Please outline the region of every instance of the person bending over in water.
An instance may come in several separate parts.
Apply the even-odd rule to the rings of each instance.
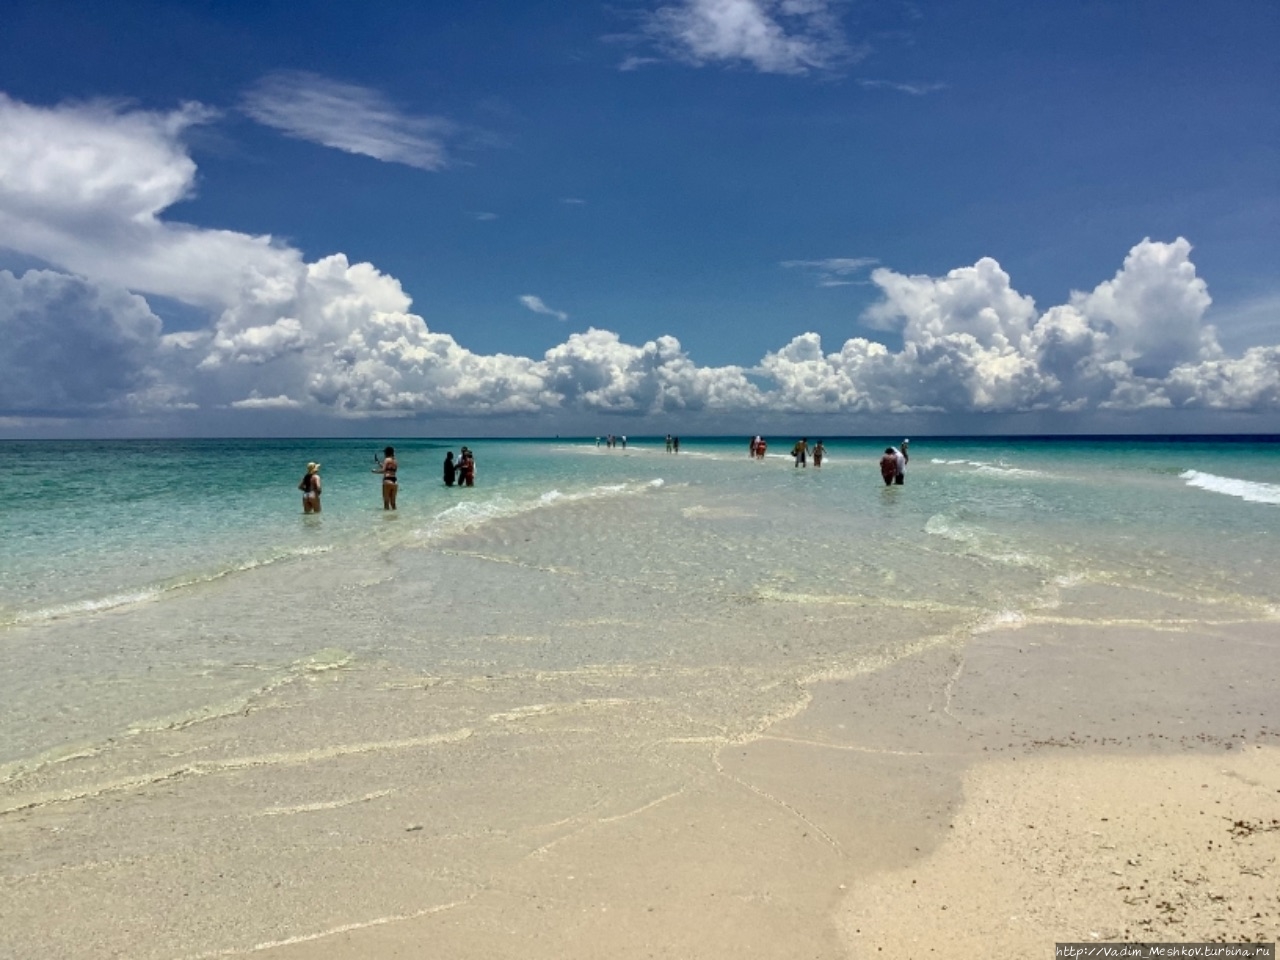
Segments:
[[[898,472],[898,455],[895,449],[891,447],[887,447],[879,463],[881,475],[886,486],[894,485]]]
[[[382,494],[384,510],[396,510],[396,501],[398,489],[397,472],[398,465],[395,456],[393,447],[388,446],[384,450],[384,458],[372,472],[382,474]]]
[[[302,491],[302,496],[304,514],[319,513],[321,509],[320,497],[322,490],[321,478],[318,472],[320,464],[313,462],[307,464],[306,472],[299,485],[298,489]]]

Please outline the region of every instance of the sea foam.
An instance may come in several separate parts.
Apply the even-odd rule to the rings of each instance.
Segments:
[[[1219,476],[1188,469],[1179,475],[1190,486],[1239,498],[1249,502],[1263,503],[1280,505],[1280,485]]]

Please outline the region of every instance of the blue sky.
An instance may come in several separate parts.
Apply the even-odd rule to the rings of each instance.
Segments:
[[[614,3],[9,3],[0,51],[0,436],[733,432],[799,428],[831,433],[1037,431],[1280,431],[1280,75],[1278,7],[1266,2],[881,3],[828,0],[678,0]]]

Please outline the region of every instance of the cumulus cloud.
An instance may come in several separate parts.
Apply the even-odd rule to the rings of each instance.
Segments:
[[[854,336],[829,353],[816,333],[801,332],[751,366],[701,367],[671,335],[632,345],[612,331],[588,327],[536,357],[476,353],[427,325],[396,278],[338,252],[307,263],[299,251],[264,238],[165,221],[163,210],[190,192],[195,169],[180,141],[185,128],[208,117],[198,107],[157,114],[100,104],[36,109],[4,98],[0,100],[0,225],[7,245],[59,268],[0,274],[0,418],[62,418],[125,411],[156,415],[176,411],[284,411],[349,418],[430,415],[731,415],[745,412],[810,414],[1071,412],[1198,409],[1208,411],[1280,411],[1280,346],[1256,346],[1230,357],[1205,319],[1211,300],[1185,240],[1143,240],[1131,249],[1115,275],[1042,311],[990,257],[939,276],[902,273],[880,265],[869,272],[879,297],[860,319],[863,329],[891,331],[900,348]],[[209,322],[203,329],[165,332],[143,296],[152,292],[208,306]],[[868,257],[786,261],[783,265],[836,279],[876,266]],[[519,300],[534,312],[564,316],[530,293]]]
[[[0,271],[0,414],[52,414],[124,407],[139,390],[145,390],[157,374],[152,366],[159,346],[161,323],[141,297],[116,288],[92,285],[81,279],[52,271],[30,270],[20,278],[7,271]]]
[[[445,118],[404,114],[376,90],[330,79],[305,71],[282,71],[265,76],[243,96],[243,109],[251,118],[295,138],[317,143],[350,153],[433,171],[444,168],[448,163],[446,141],[457,132],[457,126]]]
[[[532,312],[545,315],[552,316],[561,321],[566,321],[570,318],[567,313],[549,308],[538,296],[532,295],[523,295],[518,298],[520,303]]]
[[[196,228],[160,220],[161,211],[192,194],[196,168],[180,139],[191,125],[208,121],[213,113],[195,104],[165,113],[126,109],[111,103],[70,104],[49,109],[22,104],[0,93],[0,237],[7,246],[86,276],[108,277],[123,287],[159,294],[206,307],[233,304],[264,281],[302,269],[299,253],[274,243],[271,237]]]
[[[1202,321],[1211,300],[1189,257],[1191,245],[1182,237],[1169,244],[1146,239],[1134,247],[1115,276],[1089,292],[1073,292],[1068,303],[1039,314],[1032,299],[1016,292],[1004,270],[990,257],[941,277],[909,276],[881,267],[870,274],[883,298],[865,312],[868,324],[901,332],[903,348],[890,354],[877,343],[850,339],[839,354],[822,356],[816,342],[793,345],[766,358],[765,367],[776,380],[793,383],[792,396],[809,409],[828,409],[832,404],[891,411],[1014,412],[1030,410],[1076,411],[1091,408],[1125,410],[1187,406],[1244,409],[1244,396],[1266,405],[1274,356],[1262,351],[1239,361],[1224,361],[1213,328]],[[852,387],[870,388],[875,401]]]
[[[764,397],[739,367],[705,368],[695,366],[674,337],[662,337],[638,347],[623,343],[615,332],[591,329],[583,333],[572,335],[567,342],[548,351],[540,370],[549,388],[571,405],[594,412],[653,414],[681,410],[700,411],[705,410],[752,409],[762,405]]]
[[[696,66],[715,63],[744,64],[764,73],[800,74],[829,68],[852,55],[840,26],[835,0],[684,0],[657,8],[644,19],[643,36],[665,57]],[[623,69],[634,69],[647,59],[633,57],[624,62]]]

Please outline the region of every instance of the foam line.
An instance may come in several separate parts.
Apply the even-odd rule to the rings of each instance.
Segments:
[[[424,737],[336,745],[304,751],[275,753],[235,758],[219,761],[201,761],[145,775],[111,782],[82,790],[36,796],[7,807],[0,807],[0,816],[54,804],[94,798],[105,794],[144,788],[169,781],[262,767],[297,765],[368,753],[403,750],[460,742],[472,736],[473,731],[467,727],[456,731]]]
[[[358,797],[290,806],[268,808],[249,815],[250,817],[280,816],[322,811],[336,809],[361,803],[391,795],[394,791],[389,789],[368,794]]]
[[[229,948],[189,956],[183,960],[214,960],[218,958],[250,954],[256,952],[315,941],[344,933],[416,919],[462,906],[470,902],[481,890],[471,895],[454,901],[403,914],[394,914],[363,921],[358,921],[307,934],[271,941],[267,941],[243,948]]]
[[[211,583],[233,575],[301,557],[327,553],[333,549],[329,546],[295,548],[263,559],[240,562],[214,572],[113,594],[14,614],[0,621],[0,626],[25,625],[96,613],[153,601],[166,594],[200,584]]]
[[[1280,485],[1219,476],[1192,470],[1188,470],[1179,475],[1190,486],[1208,491],[1236,497],[1249,502],[1280,505]]]

